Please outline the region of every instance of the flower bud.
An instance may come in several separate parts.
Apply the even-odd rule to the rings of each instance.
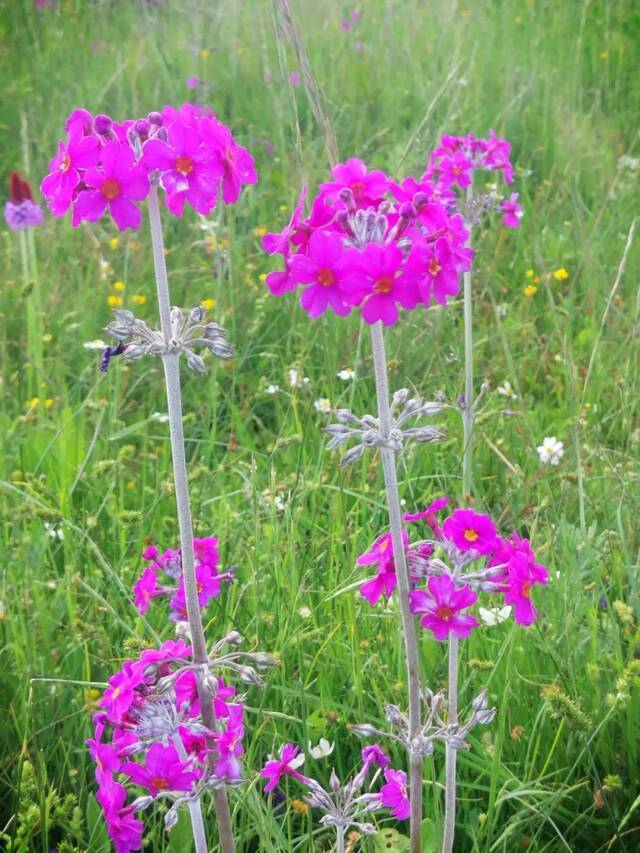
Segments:
[[[163,124],[163,118],[160,112],[151,112],[146,116],[150,124],[157,127],[161,127]]]
[[[377,730],[373,726],[369,724],[364,723],[362,724],[348,724],[347,727],[356,734],[363,737],[371,737],[377,735]]]
[[[413,195],[413,204],[415,208],[418,213],[427,203],[428,199],[427,195],[423,191],[419,191]]]
[[[105,114],[99,114],[95,116],[93,125],[96,133],[100,135],[109,135],[113,126],[113,122],[111,118]]]
[[[135,124],[135,130],[139,138],[144,142],[149,136],[151,129],[151,125],[149,121],[145,119],[139,119]]]

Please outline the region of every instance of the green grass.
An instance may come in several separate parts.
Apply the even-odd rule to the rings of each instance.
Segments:
[[[463,703],[486,682],[499,716],[460,757],[459,851],[629,851],[640,846],[639,562],[640,475],[638,237],[614,293],[614,282],[637,207],[639,175],[616,165],[620,154],[638,155],[640,13],[634,2],[369,0],[362,3],[361,54],[337,24],[348,3],[295,1],[312,65],[326,97],[342,157],[357,155],[397,176],[419,172],[440,133],[495,130],[511,139],[526,216],[518,233],[488,228],[476,243],[476,381],[491,380],[478,426],[475,472],[478,504],[531,538],[551,573],[551,584],[536,597],[542,618],[530,631],[507,624],[477,632],[463,647]],[[173,302],[187,306],[211,297],[238,350],[231,366],[214,366],[205,380],[185,375],[185,402],[196,530],[221,537],[225,564],[238,566],[238,582],[208,610],[210,638],[232,627],[283,661],[262,690],[249,690],[248,784],[231,796],[241,850],[330,850],[330,836],[290,809],[277,817],[267,808],[255,776],[267,753],[284,740],[336,739],[335,768],[345,774],[355,765],[360,744],[344,724],[380,718],[383,702],[405,703],[402,647],[395,608],[372,609],[348,588],[360,578],[354,559],[385,526],[382,476],[372,455],[344,473],[325,449],[316,397],[371,412],[375,399],[368,338],[356,318],[307,321],[291,298],[267,298],[258,276],[270,269],[255,229],[281,227],[303,181],[314,187],[327,171],[324,149],[303,90],[283,83],[295,62],[275,39],[270,2],[177,0],[152,8],[136,2],[61,0],[57,9],[36,14],[32,3],[7,0],[0,6],[3,174],[17,167],[37,186],[73,106],[123,117],[189,99],[184,80],[195,72],[207,82],[209,103],[255,154],[261,180],[234,208],[216,211],[212,221],[218,249],[207,253],[196,215],[166,225]],[[0,708],[0,821],[12,850],[106,850],[86,748],[94,692],[123,659],[153,640],[129,599],[147,535],[168,548],[177,542],[167,427],[149,417],[164,407],[160,367],[149,360],[98,375],[95,354],[82,347],[108,323],[113,281],[125,282],[125,305],[134,294],[147,295],[146,316],[154,317],[151,258],[147,230],[119,235],[108,220],[77,230],[49,218],[33,237],[38,273],[23,281],[19,235],[3,230],[0,300],[0,556]],[[387,335],[393,389],[408,384],[427,398],[439,389],[455,400],[462,388],[461,304],[408,315]],[[462,422],[454,410],[445,418],[449,439],[437,447],[413,447],[403,456],[401,492],[410,508],[444,493],[460,496]],[[425,812],[441,826],[444,760],[440,751],[426,765]],[[443,686],[447,668],[442,645],[422,635],[422,667],[432,689]],[[182,825],[167,839],[158,815],[149,821],[150,850],[188,850],[188,829]],[[540,468],[534,447],[554,433],[567,447],[559,469]],[[288,368],[310,377],[312,389],[288,394]],[[494,388],[507,378],[519,393],[509,412]],[[524,297],[527,269],[542,277],[535,296]],[[149,618],[155,631],[167,632],[161,606]],[[345,365],[357,370],[353,386],[335,378]],[[544,276],[562,266],[570,272],[563,283]],[[64,531],[63,541],[50,536],[44,523]],[[265,395],[268,382],[282,386],[281,395]],[[111,265],[104,282],[98,267],[102,258]],[[271,498],[277,493],[287,506],[279,513]],[[328,763],[312,768],[327,779]],[[384,849],[381,837],[364,850]]]

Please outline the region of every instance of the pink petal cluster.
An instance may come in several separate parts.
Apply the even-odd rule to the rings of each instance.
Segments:
[[[399,820],[406,820],[410,815],[410,803],[407,788],[407,779],[404,771],[388,768],[384,770],[385,778],[385,783],[381,788],[379,794],[381,804],[390,810],[392,815]]]
[[[85,110],[74,110],[66,121],[67,138],[59,142],[58,152],[49,165],[49,172],[42,182],[41,190],[53,215],[62,217],[71,207],[73,227],[77,227],[82,221],[98,221],[107,210],[120,230],[139,228],[141,223],[140,203],[148,195],[151,181],[157,180],[164,190],[167,207],[175,216],[182,216],[186,202],[200,213],[208,215],[217,203],[220,189],[225,204],[236,203],[243,185],[257,183],[257,176],[251,155],[236,142],[230,130],[209,111],[190,103],[177,109],[168,106],[143,118],[117,123],[104,114],[94,116]]]
[[[304,755],[300,753],[300,748],[290,743],[286,743],[281,747],[279,757],[268,761],[262,770],[261,775],[268,780],[264,788],[265,794],[273,791],[279,784],[283,776],[288,776],[296,779],[304,783],[308,782],[308,777],[298,772],[297,768],[304,760]]]
[[[467,611],[478,602],[479,593],[503,595],[504,603],[512,606],[514,619],[520,625],[530,625],[538,616],[530,599],[534,585],[545,585],[548,581],[548,573],[545,567],[538,563],[529,542],[514,533],[508,538],[501,538],[491,517],[468,508],[457,508],[441,522],[440,516],[450,502],[447,497],[435,499],[425,510],[404,515],[404,522],[425,522],[430,529],[431,538],[412,544],[407,531],[403,531],[403,540],[410,576],[410,598],[412,611],[421,618],[421,624],[439,640],[446,640],[450,635],[465,639],[480,622]],[[396,589],[397,583],[391,536],[387,532],[379,537],[368,550],[357,558],[357,565],[375,565],[378,573],[360,586],[360,594],[373,606],[384,596],[389,599]]]
[[[218,724],[214,733],[202,725],[193,670],[184,669],[191,661],[191,649],[182,641],[169,640],[156,649],[145,649],[137,660],[128,660],[108,681],[108,687],[100,702],[102,710],[94,716],[95,737],[87,741],[96,768],[97,794],[115,849],[121,853],[141,849],[143,825],[136,815],[135,801],[127,805],[130,786],[135,786],[154,799],[165,794],[190,793],[211,771],[217,781],[236,782],[241,778],[242,737],[244,732],[243,705],[228,702],[235,694],[235,689],[218,679],[213,705]],[[169,677],[181,669],[172,682]],[[211,766],[207,759],[211,754],[214,759]],[[162,678],[164,687],[161,691],[158,686]]]
[[[508,140],[498,138],[494,131],[490,129],[489,138],[478,138],[472,133],[462,136],[446,135],[442,137],[438,146],[430,155],[426,174],[427,178],[435,181],[446,187],[457,186],[463,189],[470,185],[474,170],[500,171],[506,184],[512,184],[514,171],[510,160],[511,146]]]
[[[331,180],[321,184],[308,216],[304,215],[306,188],[301,194],[290,221],[280,233],[268,233],[263,239],[264,250],[270,255],[280,255],[283,268],[269,274],[265,281],[271,293],[278,296],[301,287],[300,305],[312,317],[319,317],[328,310],[343,317],[358,309],[366,323],[392,325],[397,322],[400,308],[408,311],[437,302],[443,305],[459,292],[459,274],[471,267],[472,251],[467,245],[468,235],[461,215],[457,212],[455,193],[439,186],[425,175],[419,179],[409,178],[398,184],[379,170],[370,171],[361,159],[353,158],[334,167]]]
[[[143,553],[143,558],[152,562],[145,569],[133,588],[134,602],[142,615],[147,612],[151,599],[163,596],[170,596],[170,621],[186,621],[187,617],[186,598],[180,550],[170,550],[160,553],[157,547],[151,545]],[[214,537],[194,538],[195,570],[199,605],[205,608],[211,599],[220,595],[222,583],[233,581],[233,569],[224,573],[219,572],[220,558],[218,548],[218,539]],[[166,579],[174,581],[178,585],[169,585],[160,582],[160,574],[165,575]]]

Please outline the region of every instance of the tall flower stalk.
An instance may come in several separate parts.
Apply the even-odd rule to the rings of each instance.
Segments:
[[[421,724],[420,670],[416,625],[410,606],[410,596],[411,582],[405,549],[395,455],[394,451],[387,446],[383,446],[380,451],[383,469],[394,560],[399,592],[400,610],[406,658],[408,695],[409,701],[409,737],[411,742],[417,737]],[[392,426],[389,398],[388,377],[382,322],[371,325],[371,335],[378,413],[381,435],[387,445]],[[411,851],[419,851],[422,816],[423,755],[419,752],[409,751],[409,758]]]
[[[171,301],[165,259],[163,235],[159,204],[157,182],[152,178],[148,206],[160,324],[167,351],[162,355],[168,411],[177,514],[178,518],[187,615],[193,650],[193,661],[202,666],[196,679],[203,723],[213,732],[216,726],[211,693],[203,676],[208,662],[208,652],[203,628],[196,581],[192,518],[187,474],[182,414],[180,371],[180,351],[172,352]],[[227,796],[225,788],[215,788],[213,794],[220,843],[223,853],[233,853],[235,846]],[[196,850],[200,853],[207,851],[203,825],[200,799],[189,805]]]
[[[471,499],[473,486],[473,435],[475,415],[474,384],[473,341],[472,268],[468,268],[463,275],[464,375],[464,400],[462,408],[463,422],[463,492],[465,503]],[[471,181],[466,192],[466,204],[468,239],[468,247],[471,248],[472,234],[472,225],[469,215],[471,210],[473,194],[473,185]]]

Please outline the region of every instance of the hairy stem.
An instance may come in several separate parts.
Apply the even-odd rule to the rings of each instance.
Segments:
[[[336,853],[344,853],[345,849],[345,826],[336,826],[336,839],[337,837],[336,846]]]
[[[420,730],[421,715],[419,657],[415,621],[410,609],[410,578],[402,534],[403,530],[398,487],[395,454],[391,449],[384,447],[381,451],[395,566],[399,593],[400,608],[406,655],[409,701],[409,737],[414,738]],[[381,434],[387,438],[391,428],[391,419],[386,359],[382,325],[379,321],[371,326],[372,345],[379,421]],[[412,853],[420,853],[421,840],[423,756],[410,753],[410,800],[411,804],[410,829]]]
[[[215,730],[216,723],[211,694],[204,677],[208,657],[197,593],[192,519],[187,474],[182,414],[179,355],[170,353],[163,356],[176,500],[180,536],[182,568],[184,580],[187,614],[192,644],[194,662],[204,665],[198,673],[197,683],[203,723],[211,730]],[[170,338],[170,296],[164,252],[164,247],[157,186],[152,184],[148,204],[161,329],[167,342]],[[214,803],[222,853],[234,853],[235,847],[226,793],[225,789],[215,789]]]
[[[456,805],[456,771],[457,751],[447,743],[445,754],[445,822],[442,849],[443,853],[452,853],[455,831]],[[448,683],[448,720],[449,724],[458,722],[458,639],[450,635],[449,642]]]
[[[205,831],[200,800],[189,801],[188,805],[191,821],[195,849],[196,853],[208,853]],[[188,757],[180,736],[177,733],[172,739],[181,760],[186,761]]]
[[[472,290],[471,270],[464,272],[463,281],[464,307],[464,343],[465,377],[463,415],[463,495],[465,501],[469,499],[472,493],[473,483],[473,431],[475,414],[474,409],[473,337]],[[467,189],[467,197],[466,210],[469,235],[467,246],[471,245],[470,207],[473,193],[472,183]]]

